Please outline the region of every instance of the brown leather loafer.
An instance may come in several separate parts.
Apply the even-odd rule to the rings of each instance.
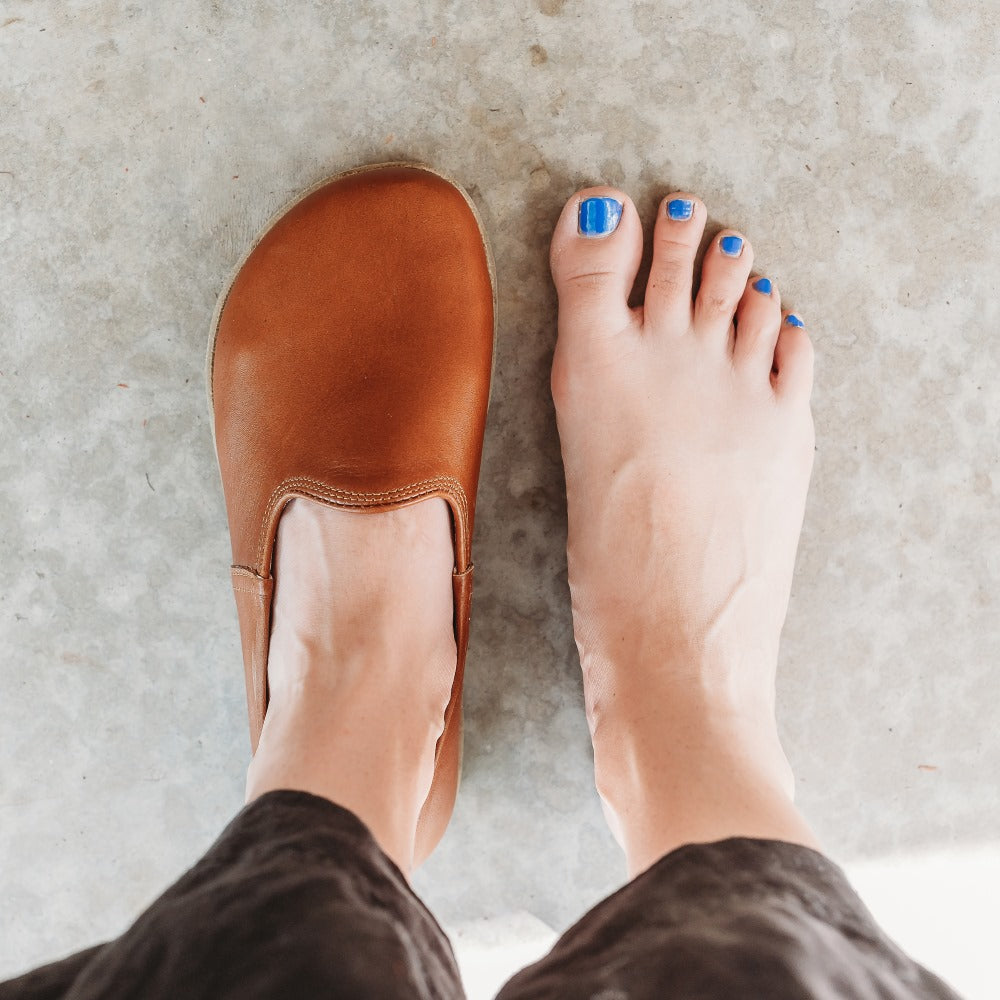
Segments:
[[[472,584],[471,540],[492,367],[495,313],[494,271],[483,231],[471,201],[458,187],[426,167],[396,163],[352,170],[314,188],[276,219],[254,243],[217,307],[209,346],[208,388],[233,550],[232,580],[241,631],[252,748],[256,749],[268,703],[267,669],[273,584],[272,552],[283,506],[297,496],[348,510],[385,511],[432,497],[444,498],[452,512],[454,538],[454,625],[458,651],[457,671],[436,752],[433,782],[418,825],[416,861],[424,860],[443,834],[453,808],[461,764],[461,694],[468,641]]]

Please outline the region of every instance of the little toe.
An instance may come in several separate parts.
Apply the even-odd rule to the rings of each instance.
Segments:
[[[736,312],[734,358],[737,363],[748,367],[766,379],[771,371],[773,363],[775,346],[781,322],[780,296],[774,283],[767,277],[752,276],[746,286]]]
[[[693,315],[693,275],[695,259],[706,224],[707,214],[704,204],[691,193],[678,192],[667,196],[659,208],[655,224],[653,254],[645,298],[645,325],[659,332],[680,334],[689,331]]]
[[[787,313],[781,324],[774,351],[774,374],[771,378],[777,393],[808,399],[812,390],[814,363],[814,348],[803,321],[795,313]]]
[[[642,233],[639,218],[631,199],[613,188],[596,187],[582,190],[568,200],[555,227],[550,250],[550,265],[559,301],[559,336],[615,335],[634,322],[634,314],[627,301],[637,273],[642,253]]]
[[[694,320],[695,329],[702,335],[725,343],[731,334],[734,315],[745,289],[753,264],[753,250],[748,240],[741,234],[732,230],[723,230],[712,242],[704,257],[701,282],[695,303]]]

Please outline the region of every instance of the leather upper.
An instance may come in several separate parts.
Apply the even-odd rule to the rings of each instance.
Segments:
[[[437,771],[431,795],[449,813],[456,785],[460,747],[460,705],[472,583],[471,541],[491,374],[494,330],[494,291],[488,255],[477,218],[461,190],[431,171],[410,165],[367,168],[337,178],[304,197],[265,232],[240,269],[221,307],[209,368],[216,441],[233,549],[232,576],[242,638],[252,742],[255,749],[267,704],[266,667],[273,585],[270,568],[278,521],[289,499],[305,497],[341,508],[388,510],[436,495],[446,500],[452,512],[455,547],[455,625],[459,651],[458,673],[438,751]]]

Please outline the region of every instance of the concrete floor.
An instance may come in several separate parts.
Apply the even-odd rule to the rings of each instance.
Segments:
[[[1000,349],[996,253],[1000,128],[995,7],[947,0],[906,3],[544,0],[488,5],[462,0],[282,4],[272,0],[127,5],[105,0],[6,0],[0,13],[0,393],[0,553],[6,582],[0,591],[0,975],[116,934],[209,844],[240,803],[248,748],[226,524],[205,409],[202,367],[209,317],[227,272],[274,209],[321,177],[357,163],[410,158],[430,162],[464,182],[481,210],[499,265],[501,339],[476,529],[477,589],[467,695],[466,774],[453,826],[417,886],[449,924],[524,909],[559,930],[623,880],[623,869],[594,796],[565,577],[563,484],[548,382],[556,306],[545,266],[550,229],[566,196],[588,182],[621,184],[647,214],[670,188],[701,192],[716,224],[740,226],[753,237],[759,264],[815,331],[817,460],[781,661],[780,716],[803,807],[836,859],[852,862],[908,851],[996,843],[1000,827],[998,705],[1000,697]],[[912,906],[932,906],[914,885]]]

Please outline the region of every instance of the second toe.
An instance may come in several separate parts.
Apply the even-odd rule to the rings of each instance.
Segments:
[[[695,331],[704,337],[731,344],[735,312],[746,288],[753,263],[753,250],[748,240],[741,234],[733,230],[724,230],[715,237],[705,253],[702,269],[702,280],[695,300],[694,313]]]
[[[692,322],[694,262],[703,235],[707,218],[705,206],[697,197],[689,193],[678,192],[667,196],[660,205],[655,223],[653,253],[644,304],[645,316],[657,329],[686,334]]]
[[[780,296],[776,287],[769,278],[754,276],[748,280],[736,311],[734,358],[737,363],[756,369],[764,378],[770,373],[773,365],[775,347],[781,322]]]

